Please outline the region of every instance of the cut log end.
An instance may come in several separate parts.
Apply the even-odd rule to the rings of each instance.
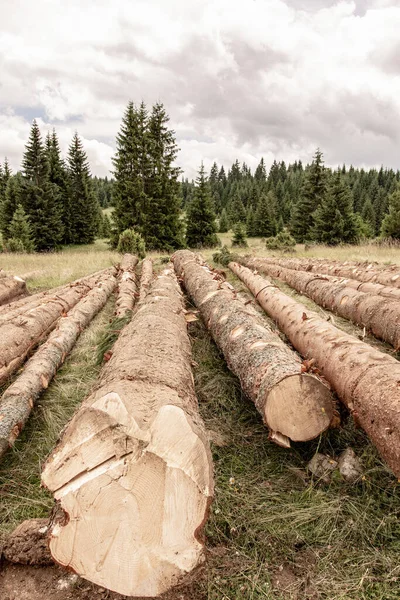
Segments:
[[[312,375],[300,374],[287,377],[271,389],[265,404],[264,415],[265,422],[272,431],[279,433],[293,441],[308,441],[317,437],[329,427],[334,415],[331,394],[328,388]]]
[[[88,418],[80,417],[80,426],[70,428],[67,444],[50,459],[43,474],[43,481],[54,493],[68,517],[62,525],[56,524],[51,533],[50,548],[53,557],[58,563],[72,569],[94,583],[128,596],[154,597],[179,584],[185,575],[204,561],[203,548],[201,537],[209,506],[211,493],[211,462],[206,440],[190,417],[176,404],[178,399],[171,390],[159,389],[158,397],[163,401],[149,428],[142,429],[140,421],[132,420],[127,411],[133,399],[140,403],[149,391],[147,387],[142,388],[139,398],[140,384],[127,384],[126,393],[107,393],[98,398],[88,410]],[[80,472],[72,471],[67,456],[74,456],[73,469],[80,465]],[[172,403],[163,403],[172,392]],[[99,414],[98,420],[93,419],[93,409]],[[96,427],[91,433],[88,428],[91,423]]]

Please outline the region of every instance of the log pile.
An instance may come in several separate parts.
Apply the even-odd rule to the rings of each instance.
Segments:
[[[0,306],[14,301],[22,297],[27,295],[28,293],[25,281],[21,278],[17,276],[2,276],[0,279]]]
[[[348,286],[346,280],[335,280],[334,278],[303,271],[294,270],[270,263],[262,264],[261,271],[270,276],[281,279],[299,292],[307,296],[319,305],[360,326],[365,328],[377,337],[389,343],[397,350],[400,346],[400,304],[398,300],[385,298],[381,296],[362,292]],[[253,266],[255,262],[242,259],[242,265]]]
[[[322,259],[294,258],[290,259],[268,258],[256,259],[266,263],[268,262],[278,264],[290,269],[309,271],[315,273],[325,274],[352,279],[371,284],[379,284],[386,287],[391,287],[400,288],[400,265],[395,265],[389,266],[379,265],[375,263],[354,263],[331,261]],[[361,291],[370,291],[366,289]]]
[[[268,314],[274,319],[298,351],[316,365],[323,375],[328,380],[356,419],[366,432],[396,476],[400,478],[400,363],[390,355],[377,351],[367,344],[338,329],[304,306],[282,292],[269,281],[237,263],[230,263],[229,267],[245,284]]]
[[[146,296],[142,298],[132,320],[123,330],[113,349],[112,357],[103,369],[97,388],[83,404],[66,429],[60,442],[46,463],[42,475],[42,482],[52,492],[66,514],[64,519],[53,524],[50,540],[50,550],[56,561],[101,586],[129,596],[157,596],[180,582],[204,560],[202,533],[213,491],[212,462],[207,436],[199,416],[191,369],[191,353],[181,293],[172,269],[168,268],[154,280]]]
[[[50,335],[48,339],[37,351],[24,367],[22,373],[16,380],[5,392],[0,400],[0,459],[14,443],[27,420],[38,396],[48,387],[49,383],[75,344],[80,334],[87,326],[98,312],[103,308],[118,283],[111,270],[107,270],[96,284],[69,312],[65,317],[60,319],[56,328]]]
[[[21,366],[27,356],[36,345],[48,336],[61,316],[65,316],[69,310],[95,286],[105,274],[89,278],[78,284],[70,286],[62,293],[47,296],[45,301],[32,305],[28,304],[24,306],[22,312],[16,312],[6,313],[0,322],[0,385]],[[114,271],[114,267],[106,271],[111,275]]]
[[[277,334],[270,328],[248,307],[237,296],[230,285],[222,280],[205,265],[200,263],[198,257],[191,252],[182,250],[173,254],[173,261],[176,272],[182,280],[187,291],[199,310],[204,321],[217,344],[221,349],[230,368],[239,378],[244,391],[255,404],[270,432],[270,438],[284,447],[290,446],[290,441],[305,441],[313,439],[329,427],[333,414],[333,407],[330,393],[327,387],[314,375],[302,372],[302,360],[287,347]]]

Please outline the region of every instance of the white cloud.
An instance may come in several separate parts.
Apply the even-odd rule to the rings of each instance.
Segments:
[[[189,177],[193,176],[202,159],[209,166],[214,159],[228,166],[236,157],[254,167],[263,155],[268,163],[275,158],[289,161],[298,158],[307,161],[316,145],[322,147],[329,165],[344,161],[367,166],[384,164],[397,168],[400,127],[400,72],[398,32],[400,25],[400,7],[397,0],[326,1],[314,0],[171,0],[105,1],[17,0],[12,5],[6,0],[0,0],[2,19],[0,34],[0,156],[7,154],[14,168],[18,168],[33,116],[41,117],[43,132],[55,125],[65,151],[75,129],[81,134],[95,174],[106,174],[111,165],[113,142],[127,101],[164,102],[181,147],[179,162]]]

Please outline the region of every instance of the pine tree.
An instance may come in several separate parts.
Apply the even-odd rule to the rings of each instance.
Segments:
[[[63,229],[59,203],[59,194],[58,187],[49,181],[49,165],[37,122],[33,121],[30,136],[25,151],[22,164],[23,170],[23,176],[20,187],[19,200],[29,220],[32,231],[32,239],[37,250],[42,251],[52,250],[58,247],[62,239]]]
[[[228,216],[226,210],[227,209],[223,209],[220,215],[219,222],[219,231],[220,233],[224,233],[228,232],[229,228],[229,223]]]
[[[32,239],[32,231],[29,222],[29,220],[22,206],[19,204],[14,214],[9,227],[9,235],[7,239],[6,246],[11,248],[15,247],[29,253],[34,251],[34,245]]]
[[[186,241],[188,246],[192,248],[209,247],[214,247],[219,245],[219,239],[216,233],[217,229],[216,224],[216,216],[213,209],[210,186],[206,176],[203,164],[201,164],[196,181],[195,195],[188,207],[187,216],[187,222]]]
[[[319,242],[331,245],[335,245],[341,243],[357,243],[359,236],[359,232],[356,218],[352,208],[352,197],[350,189],[343,180],[341,173],[337,171],[331,181],[327,192],[320,205],[313,215],[314,226],[312,232],[312,238]]]
[[[89,244],[93,242],[97,234],[99,221],[99,205],[94,190],[92,186],[89,163],[81,141],[76,132],[69,147],[68,156],[68,171],[70,187],[71,213],[71,217],[70,234],[72,243],[79,244]]]
[[[384,237],[389,237],[395,239],[400,239],[400,188],[399,188],[391,194],[388,199],[389,209],[388,213],[383,220],[381,230],[381,235]]]
[[[267,194],[263,193],[260,198],[255,213],[255,236],[268,237],[275,236],[277,227],[274,211],[275,198],[273,192],[271,191]]]
[[[247,236],[250,237],[256,237],[257,233],[256,232],[256,223],[255,212],[252,205],[251,204],[247,212],[246,227]]]
[[[327,174],[323,162],[323,156],[321,151],[317,149],[311,165],[307,171],[302,185],[300,199],[293,208],[291,218],[291,224],[290,228],[292,234],[298,242],[304,242],[311,234],[314,224],[313,214],[325,197],[327,188]]]
[[[145,204],[142,208],[143,214],[142,234],[149,249],[153,249],[170,251],[178,248],[183,247],[183,224],[181,218],[178,178],[181,170],[174,164],[177,156],[178,150],[175,138],[175,132],[168,128],[169,118],[162,104],[158,103],[153,106],[148,124],[149,158],[149,175],[146,193]]]
[[[59,192],[58,196],[60,213],[63,226],[63,234],[62,243],[67,244],[74,243],[74,237],[72,228],[74,221],[74,217],[71,202],[71,192],[69,184],[69,180],[68,171],[65,163],[61,156],[61,152],[57,135],[54,128],[52,134],[48,133],[46,137],[46,143],[45,147],[49,168],[49,179],[51,183],[57,186]]]

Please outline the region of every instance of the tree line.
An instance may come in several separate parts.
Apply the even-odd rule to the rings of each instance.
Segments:
[[[62,157],[56,132],[48,133],[44,142],[37,122],[33,121],[29,137],[22,160],[21,170],[13,175],[6,159],[0,167],[0,228],[4,248],[11,251],[49,251],[68,244],[91,244],[99,234],[109,234],[110,224],[107,217],[103,218],[96,191],[110,188],[109,182],[104,180],[92,180],[88,159],[78,134],[75,133],[70,144],[66,160]]]
[[[301,160],[289,165],[274,161],[268,172],[263,158],[253,173],[247,165],[236,160],[228,171],[214,163],[208,176],[213,201],[218,217],[220,232],[225,232],[237,223],[245,224],[248,236],[272,237],[286,228],[298,242],[317,242],[330,244],[347,243],[357,243],[360,239],[371,238],[379,235],[400,239],[400,194],[399,190],[400,172],[385,168],[367,170],[344,166],[334,171],[324,165],[322,153],[318,148],[311,163],[304,167]],[[194,183],[184,179],[181,186],[183,206],[190,206],[196,187]]]

